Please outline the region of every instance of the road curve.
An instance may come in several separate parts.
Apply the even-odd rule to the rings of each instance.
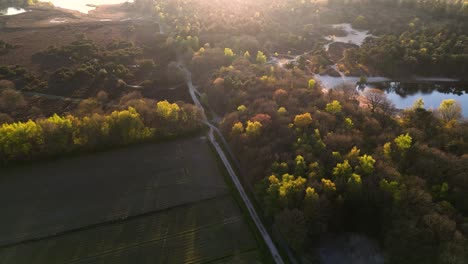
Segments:
[[[182,72],[186,80],[190,95],[196,106],[201,110],[203,121],[210,129],[208,135],[208,137],[227,170],[246,207],[248,210],[251,217],[261,234],[276,264],[284,264],[280,254],[262,222],[244,189],[239,179],[219,143],[217,141],[214,135],[215,130],[222,140],[225,142],[224,138],[217,128],[208,121],[203,107],[196,95],[198,92],[193,84],[191,72],[179,61],[178,66]]]

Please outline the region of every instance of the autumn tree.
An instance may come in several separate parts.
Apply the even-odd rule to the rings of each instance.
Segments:
[[[257,54],[256,58],[256,62],[259,64],[265,64],[267,62],[267,58],[265,54],[262,51],[258,51]]]
[[[364,155],[360,157],[359,156],[359,161],[360,169],[364,172],[362,173],[368,174],[368,175],[373,173],[374,171],[374,166],[376,162],[376,161],[372,156],[368,155]]]
[[[224,51],[224,55],[229,58],[232,59],[235,57],[235,54],[232,49],[228,48],[225,48]]]
[[[261,123],[257,121],[253,121],[253,122],[249,120],[248,122],[247,120],[247,125],[245,130],[247,135],[250,137],[255,137],[259,136],[262,132],[262,127],[263,127]]]
[[[239,135],[243,133],[244,133],[244,128],[243,123],[239,122],[238,122],[234,124],[231,130],[233,135]]]
[[[305,114],[297,115],[295,116],[294,121],[294,125],[300,128],[305,128],[311,124],[312,122],[312,118],[310,113],[303,113]]]
[[[441,118],[444,122],[448,123],[452,121],[456,121],[460,119],[462,115],[462,110],[461,106],[458,102],[453,99],[448,99],[442,101],[438,109],[437,108],[437,112]]]
[[[42,129],[43,136],[44,140],[44,144],[47,152],[52,154],[59,153],[65,153],[70,151],[73,149],[69,147],[74,144],[73,139],[73,135],[76,129],[74,122],[74,117],[71,116],[63,117],[56,114],[46,119],[40,119],[36,122]]]
[[[394,141],[397,147],[400,151],[405,152],[412,146],[412,138],[408,133],[403,135],[401,135],[396,138],[395,139]]]
[[[333,102],[327,104],[325,110],[330,113],[335,114],[340,113],[342,110],[342,106],[339,101],[335,100],[331,101]]]
[[[316,84],[316,81],[314,79],[310,79],[308,82],[308,88],[311,89],[315,88]]]
[[[3,124],[0,128],[0,152],[4,160],[22,160],[31,158],[33,154],[39,152],[41,147],[43,144],[43,135],[42,128],[36,123],[30,120],[30,121],[24,123],[20,122],[11,124]]]

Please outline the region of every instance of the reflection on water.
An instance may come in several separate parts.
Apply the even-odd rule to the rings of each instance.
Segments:
[[[454,99],[462,105],[464,117],[468,117],[468,83],[459,82],[456,80],[445,78],[414,78],[408,81],[396,81],[383,77],[375,76],[366,78],[369,83],[368,88],[377,88],[386,92],[389,98],[395,105],[399,109],[405,109],[411,107],[416,99],[423,98],[426,109],[436,109],[444,99]],[[332,42],[341,42],[352,43],[361,46],[365,39],[370,36],[368,31],[356,30],[349,24],[334,24],[332,28],[340,28],[347,34],[344,36],[329,36],[325,38]],[[332,89],[340,85],[347,84],[356,85],[361,78],[357,77],[345,76],[334,64],[333,68],[342,76],[337,77],[326,75],[315,75],[315,79],[319,81],[324,88],[328,89]],[[329,44],[324,47],[328,50]]]
[[[340,85],[347,84],[355,84],[360,81],[360,77],[346,76],[337,77],[326,75],[320,75],[316,74],[315,77],[322,85],[323,87],[328,89],[332,89]],[[378,76],[374,77],[367,77],[368,82],[372,83],[376,83],[390,81],[390,79],[383,77]]]
[[[20,14],[26,12],[26,10],[22,8],[10,7],[4,9],[0,9],[0,16],[7,16]]]
[[[365,88],[377,88],[386,92],[388,97],[395,105],[399,109],[405,109],[411,107],[416,99],[423,98],[426,109],[436,109],[444,99],[454,99],[462,105],[463,111],[463,116],[468,117],[468,83],[447,79],[434,78],[418,79],[403,81],[390,80],[384,77],[367,77],[369,83]],[[325,75],[315,75],[315,79],[319,81],[324,88],[331,89],[344,84],[356,85],[359,81],[360,77],[354,77],[346,76],[336,77]]]
[[[368,86],[384,90],[387,94],[389,99],[394,103],[397,108],[402,109],[408,108],[412,106],[415,100],[421,98],[424,100],[426,109],[436,109],[444,99],[454,99],[462,105],[463,109],[463,115],[468,118],[468,84],[461,82],[440,82],[436,81],[426,82],[400,82],[389,81],[385,82],[372,83]]]
[[[66,9],[75,10],[83,13],[87,13],[90,11],[95,9],[94,5],[104,5],[117,4],[127,2],[133,2],[133,0],[42,0],[40,1],[47,2],[51,2],[55,5],[54,6]],[[90,5],[92,6],[87,6]]]

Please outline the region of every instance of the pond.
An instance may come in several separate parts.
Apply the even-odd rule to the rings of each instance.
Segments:
[[[454,99],[460,103],[463,109],[463,116],[468,118],[468,83],[462,82],[456,80],[440,78],[416,78],[405,80],[396,80],[383,77],[368,77],[368,83],[367,88],[376,88],[385,91],[387,96],[397,109],[405,109],[411,107],[416,99],[422,98],[424,100],[426,109],[436,109],[444,99]],[[316,75],[315,78],[321,83],[324,88],[331,89],[344,84],[356,85],[359,81],[360,77],[350,77],[346,76],[338,77],[334,77],[326,75]]]
[[[7,16],[20,14],[28,11],[24,10],[26,9],[13,7],[7,7],[9,8],[0,9],[0,16]]]
[[[352,28],[351,24],[347,23],[344,23],[340,24],[335,24],[331,26],[336,29],[340,29],[347,34],[340,36],[330,35],[325,37],[326,40],[331,41],[330,43],[325,45],[325,49],[328,50],[329,45],[333,42],[340,42],[356,44],[356,45],[361,46],[364,41],[367,37],[371,36],[373,35],[370,35],[368,30],[357,30],[353,28]]]
[[[403,109],[411,107],[416,99],[423,98],[426,109],[436,109],[444,99],[454,99],[460,103],[463,109],[463,116],[468,117],[468,84],[454,79],[429,77],[427,78],[416,77],[406,80],[395,80],[380,76],[374,76],[372,77],[366,77],[369,83],[368,87],[381,89],[386,92],[388,97],[395,105],[399,109]],[[357,30],[352,28],[351,24],[336,24],[331,27],[342,29],[345,34],[344,36],[326,36],[327,40],[334,42],[341,42],[352,43],[361,46],[363,42],[366,38],[371,36],[368,31]],[[340,78],[326,75],[315,75],[315,78],[321,83],[324,88],[332,89],[342,84],[357,84],[360,78],[358,77],[345,76],[336,66],[332,67],[341,74]],[[327,50],[330,43],[324,46]]]
[[[434,109],[438,108],[441,102],[447,99],[454,99],[461,104],[463,111],[463,116],[468,118],[468,83],[452,81],[431,80],[431,81],[418,80],[414,81],[404,81],[400,82],[396,81],[388,81],[372,83],[369,84],[370,87],[377,88],[385,91],[388,97],[395,105],[399,109],[405,109],[411,107],[416,100],[420,98],[424,100],[426,109]]]
[[[95,9],[94,5],[95,6],[99,5],[103,5],[118,4],[128,2],[133,2],[133,0],[42,0],[42,1],[46,2],[50,2],[55,5],[54,6],[66,9],[75,10],[83,13],[87,13],[90,11]]]

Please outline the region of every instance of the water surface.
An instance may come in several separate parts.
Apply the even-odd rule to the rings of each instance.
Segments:
[[[24,10],[26,9],[13,7],[7,7],[9,8],[0,9],[0,16],[7,16],[20,14],[28,11]]]
[[[424,100],[426,109],[437,109],[442,101],[448,99],[454,99],[460,103],[463,109],[463,116],[468,117],[468,84],[454,79],[433,77],[417,77],[407,80],[399,80],[391,79],[381,76],[366,77],[369,84],[366,88],[377,88],[385,91],[388,97],[398,109],[405,109],[411,107],[416,100],[421,98]],[[352,43],[361,46],[365,39],[371,36],[368,31],[356,30],[349,24],[334,24],[332,28],[342,28],[348,35],[339,37],[335,36],[328,36],[326,39],[333,42],[341,42]],[[324,88],[331,89],[343,84],[349,84],[356,85],[359,81],[360,77],[345,76],[335,64],[333,67],[341,76],[337,77],[326,75],[315,75],[315,78],[321,83]],[[327,50],[330,43],[324,46]]]
[[[91,6],[87,6],[88,4],[91,5],[104,5],[117,4],[127,2],[133,2],[133,0],[43,0],[41,1],[47,2],[51,1],[54,5],[54,6],[66,9],[75,10],[83,13],[87,13],[90,11],[95,9],[96,8]]]
[[[442,101],[448,99],[454,99],[461,104],[463,111],[463,116],[468,118],[468,84],[463,82],[441,81],[404,81],[400,82],[396,81],[385,81],[383,82],[372,83],[368,86],[380,89],[385,91],[389,99],[395,104],[396,108],[401,109],[410,108],[416,100],[420,98],[424,100],[426,109],[437,109]]]
[[[370,35],[368,30],[359,30],[352,28],[351,24],[347,23],[342,23],[344,24],[335,24],[331,26],[334,28],[339,28],[346,32],[346,36],[333,36],[335,35],[326,36],[325,39],[326,39],[333,42],[330,43],[325,45],[325,49],[328,50],[330,44],[334,42],[338,42],[351,43],[356,45],[361,46],[366,38],[373,35]]]

